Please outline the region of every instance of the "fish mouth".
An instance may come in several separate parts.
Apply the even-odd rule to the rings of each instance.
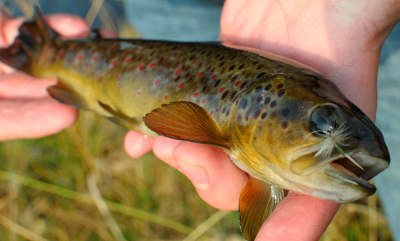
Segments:
[[[356,185],[364,192],[368,195],[373,194],[376,190],[376,186],[368,181],[375,176],[383,170],[389,165],[385,160],[360,152],[347,156],[349,157],[343,156],[339,157],[328,163],[334,169],[327,169],[326,172],[327,175],[334,177],[346,182]]]
[[[376,190],[375,185],[369,182],[365,177],[364,172],[365,174],[365,169],[361,168],[345,157],[341,157],[329,163],[330,166],[334,168],[335,172],[329,169],[326,172],[326,174],[332,177],[337,178],[343,181],[351,184],[356,185],[362,189],[367,195],[373,194]]]

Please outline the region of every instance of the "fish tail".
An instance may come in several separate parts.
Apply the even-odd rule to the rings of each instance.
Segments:
[[[51,44],[53,40],[58,38],[59,36],[56,32],[51,29],[46,23],[38,7],[35,9],[36,17],[29,21],[24,22],[19,28],[19,33],[14,42],[9,47],[4,49],[0,49],[0,61],[16,69],[26,72],[28,72],[28,68],[45,44]]]

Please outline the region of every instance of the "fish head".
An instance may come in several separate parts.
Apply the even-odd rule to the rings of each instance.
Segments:
[[[344,97],[332,83],[328,83],[328,89],[324,82],[313,87],[307,86],[303,88],[298,86],[285,88],[285,94],[278,98],[276,94],[272,98],[277,102],[271,106],[271,102],[263,107],[262,113],[253,124],[249,142],[254,152],[249,165],[250,174],[252,173],[260,178],[290,190],[338,202],[344,202],[356,200],[374,193],[376,189],[374,185],[368,181],[383,170],[388,167],[390,160],[389,153],[381,133],[371,120],[359,109]]]

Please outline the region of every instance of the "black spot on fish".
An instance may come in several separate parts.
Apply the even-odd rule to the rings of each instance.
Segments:
[[[222,79],[219,79],[215,82],[214,87],[216,87],[220,84],[221,80]]]
[[[285,129],[288,127],[288,122],[287,121],[283,121],[282,124],[282,128]]]
[[[260,93],[262,91],[262,87],[261,86],[257,86],[259,87],[256,87],[255,91],[256,93]]]
[[[235,67],[235,65],[231,65],[229,69],[229,71],[232,71]]]
[[[223,61],[225,58],[224,54],[223,56],[222,54],[219,59],[221,61]]]
[[[195,56],[196,55],[191,55],[189,58],[189,60],[194,60]]]
[[[229,93],[229,91],[225,91],[222,95],[221,97],[223,101],[225,98],[226,98]]]
[[[260,73],[255,77],[258,79],[259,79],[265,76],[266,74],[266,72],[262,72]]]
[[[207,89],[207,85],[206,85],[202,88],[202,92],[205,93],[206,92],[208,88]]]
[[[276,102],[274,99],[270,104],[270,107],[273,108],[275,107],[277,103]]]
[[[261,111],[261,110],[258,109],[254,112],[253,117],[256,118],[260,115]]]
[[[238,91],[233,91],[230,96],[230,100],[233,100],[237,92]]]
[[[267,97],[266,97],[264,101],[264,105],[266,105],[270,102],[271,98],[269,96]]]
[[[283,86],[283,84],[281,83],[277,85],[276,89],[281,89]]]
[[[219,59],[221,55],[219,54],[218,54],[215,56],[218,60]]]
[[[219,67],[222,67],[225,63],[223,60],[219,65]]]
[[[261,116],[261,119],[265,119],[267,117],[267,113],[265,112],[263,112]]]
[[[241,64],[238,68],[238,70],[240,70],[244,68],[245,64]]]
[[[247,106],[248,101],[247,100],[246,98],[242,98],[239,104],[239,108],[241,109],[245,109]]]
[[[209,51],[206,56],[209,57],[210,57],[212,53],[210,52],[212,51]]]
[[[232,55],[231,58],[231,60],[234,60],[236,57],[236,55]]]
[[[175,79],[174,81],[177,82],[180,80],[181,76],[179,74]]]
[[[175,46],[173,46],[172,45],[171,50],[176,50],[177,48],[176,44]]]
[[[245,81],[240,85],[240,89],[241,89],[245,88],[248,83],[249,82]]]
[[[261,64],[257,66],[257,70],[259,70],[263,68],[264,66],[265,65]]]
[[[279,90],[279,91],[277,95],[279,96],[277,97],[279,97],[283,96],[285,92],[285,91],[286,90],[283,89]]]
[[[265,91],[269,91],[272,87],[272,86],[273,85],[269,84],[265,86],[264,89]]]
[[[283,117],[287,118],[290,112],[291,111],[287,108],[284,108],[284,110],[283,108],[281,112]]]

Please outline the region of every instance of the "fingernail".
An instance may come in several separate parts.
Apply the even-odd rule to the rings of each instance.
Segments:
[[[207,172],[203,167],[196,165],[192,163],[182,161],[178,163],[178,169],[190,179],[193,184],[197,189],[204,190],[208,188],[209,186],[209,177]]]

